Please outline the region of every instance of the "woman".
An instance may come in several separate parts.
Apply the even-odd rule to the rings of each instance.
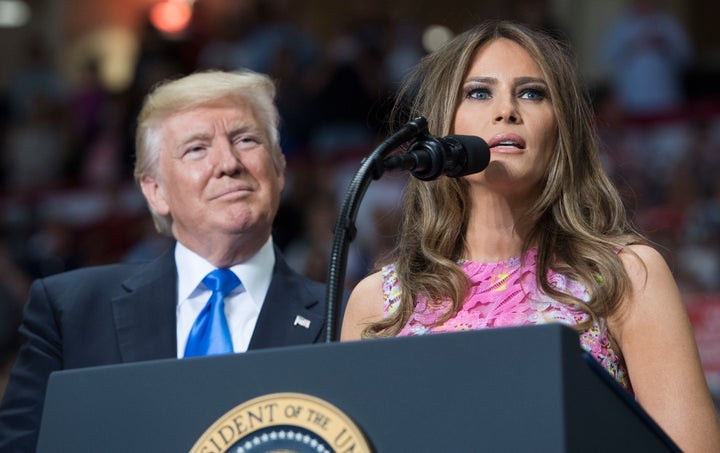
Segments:
[[[457,179],[444,177],[428,183],[412,178],[406,189],[402,226],[395,262],[360,282],[350,296],[342,328],[341,340],[559,322],[573,325],[580,333],[581,343],[629,392],[685,451],[720,451],[720,428],[701,366],[695,340],[677,286],[661,255],[630,228],[620,197],[601,167],[591,108],[563,44],[543,34],[510,22],[488,22],[473,28],[422,60],[400,93],[393,115],[402,121],[424,114],[433,135],[462,134],[484,137],[491,149],[491,163],[483,172]]]

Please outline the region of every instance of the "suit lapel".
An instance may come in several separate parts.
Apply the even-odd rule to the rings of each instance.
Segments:
[[[121,284],[127,293],[113,299],[113,311],[122,362],[129,362],[177,357],[176,309],[177,299],[177,275],[173,247],[152,263],[140,267],[138,272]],[[325,313],[322,295],[312,292],[308,287],[306,278],[291,269],[276,247],[276,261],[270,286],[248,348],[255,349],[314,343],[320,340],[323,330]]]
[[[321,336],[324,320],[323,305],[320,298],[309,290],[306,284],[307,280],[289,267],[283,257],[276,249],[276,262],[273,272],[273,276],[252,337],[250,342],[249,349],[253,349],[315,343]]]
[[[123,286],[127,293],[113,300],[113,312],[115,319],[120,352],[123,362],[129,362],[177,357],[176,321],[177,275],[174,259],[174,246],[170,250],[153,262],[141,267],[138,273],[123,282]]]

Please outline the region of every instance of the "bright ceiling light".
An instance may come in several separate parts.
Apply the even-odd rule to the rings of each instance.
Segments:
[[[453,37],[453,32],[447,27],[440,25],[431,25],[424,30],[422,38],[423,47],[428,53],[432,53]]]
[[[31,14],[30,8],[25,2],[18,0],[0,0],[0,28],[11,28],[20,27],[26,24],[30,20]]]
[[[164,33],[171,34],[180,32],[186,28],[190,21],[192,14],[191,7],[187,1],[181,0],[166,0],[156,4],[150,9],[150,21],[158,30]]]

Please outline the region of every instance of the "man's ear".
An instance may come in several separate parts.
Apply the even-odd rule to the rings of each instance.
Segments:
[[[164,190],[155,177],[146,174],[141,177],[140,184],[143,194],[152,210],[156,213],[163,216],[169,214],[169,207],[165,198]]]
[[[279,158],[275,163],[275,169],[278,176],[280,188],[281,193],[284,189],[286,181],[285,180],[286,160],[284,154],[280,153]]]

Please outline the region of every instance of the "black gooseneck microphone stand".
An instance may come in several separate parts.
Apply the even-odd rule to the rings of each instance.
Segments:
[[[333,342],[338,340],[339,332],[338,319],[341,300],[343,295],[349,245],[355,237],[357,232],[355,223],[360,203],[371,181],[379,179],[386,169],[383,163],[383,158],[400,145],[419,136],[427,133],[427,120],[423,117],[418,117],[406,124],[397,132],[388,138],[367,157],[363,159],[361,166],[354,176],[349,185],[335,226],[333,242],[328,272],[328,279],[326,297],[327,306],[326,311],[326,342]]]

